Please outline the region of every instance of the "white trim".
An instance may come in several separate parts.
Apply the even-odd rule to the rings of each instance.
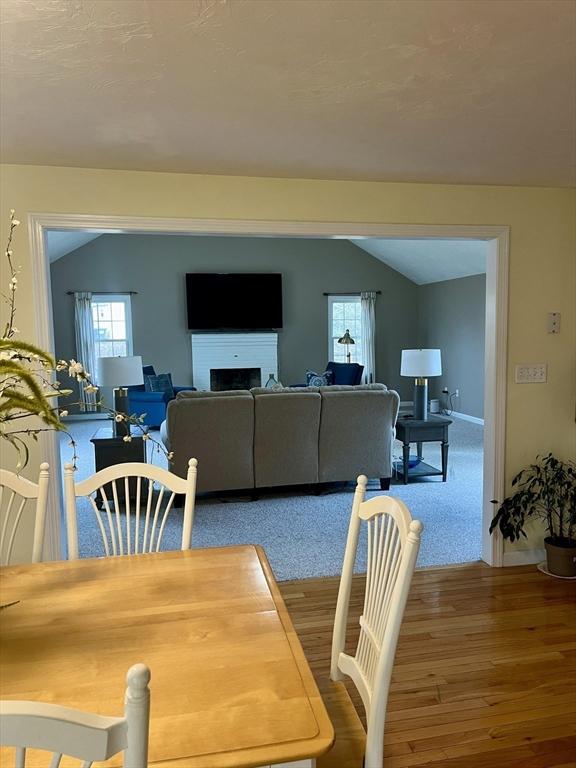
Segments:
[[[49,267],[42,238],[46,229],[83,229],[89,231],[116,233],[166,233],[214,235],[314,237],[345,237],[442,238],[479,239],[489,241],[487,264],[485,371],[485,409],[483,509],[483,558],[489,565],[502,565],[503,543],[499,533],[489,537],[488,527],[493,515],[491,499],[503,497],[504,485],[506,392],[507,359],[506,354],[508,297],[508,256],[509,226],[346,223],[337,222],[269,221],[193,219],[77,214],[29,213],[28,218],[33,269],[36,331],[38,344],[53,350]],[[57,476],[60,464],[56,436],[45,433],[49,436],[42,442],[43,452]],[[59,533],[59,521],[53,511],[62,508],[52,503],[47,522],[51,548]]]
[[[53,323],[50,276],[50,266],[45,249],[45,228],[41,220],[29,214],[28,221],[28,230],[30,241],[34,321],[35,325],[37,346],[54,353]],[[43,560],[61,560],[63,545],[61,523],[61,517],[57,511],[63,509],[63,495],[61,483],[56,480],[61,477],[61,466],[59,446],[59,435],[51,431],[39,433],[40,461],[47,461],[50,468],[51,481],[48,488],[47,508]]]
[[[304,238],[319,237],[336,239],[386,237],[405,239],[421,238],[493,240],[508,234],[508,227],[497,225],[444,225],[355,223],[290,221],[233,220],[170,218],[85,214],[30,213],[29,218],[32,222],[41,224],[43,229],[79,229],[101,233],[115,234],[156,232],[164,233],[212,235],[277,236],[300,237]]]
[[[504,498],[505,472],[506,399],[508,304],[509,249],[509,227],[504,227],[496,238],[489,242],[486,263],[486,298],[484,414],[485,425],[484,436],[483,507],[482,526],[482,559],[496,567],[502,566],[504,549],[502,536],[498,528],[491,537],[487,532],[494,515],[494,508],[491,500]]]
[[[546,553],[544,549],[538,549],[536,550],[516,550],[505,552],[503,555],[503,565],[507,567],[532,564],[537,564],[546,559]]]
[[[453,411],[450,413],[445,415],[449,418],[454,417],[462,420],[481,425],[484,426],[484,419],[482,418],[476,417],[462,413]]]

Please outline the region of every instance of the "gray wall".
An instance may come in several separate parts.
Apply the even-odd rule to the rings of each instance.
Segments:
[[[485,303],[486,285],[485,274],[430,284],[418,287],[419,325],[419,346],[423,348],[441,348],[443,376],[429,380],[429,388],[431,397],[439,397],[444,385],[452,392],[458,387],[460,396],[453,400],[453,410],[483,419],[484,377]]]
[[[418,286],[346,240],[326,240],[146,235],[104,235],[51,264],[51,274],[56,350],[57,357],[75,357],[73,298],[65,293],[70,290],[110,291],[115,292],[138,291],[132,298],[134,354],[142,355],[144,362],[154,365],[157,372],[171,371],[175,385],[192,384],[190,333],[186,321],[185,273],[195,271],[234,271],[281,272],[283,277],[284,328],[279,332],[279,375],[284,384],[303,382],[307,368],[322,372],[328,358],[328,314],[326,292],[381,290],[377,303],[376,363],[378,380],[399,391],[403,399],[411,399],[411,382],[399,376],[401,349],[414,346],[418,332]]]

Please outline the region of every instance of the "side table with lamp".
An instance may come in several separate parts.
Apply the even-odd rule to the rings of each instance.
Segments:
[[[134,462],[146,462],[146,446],[140,429],[131,426],[124,421],[111,420],[111,426],[102,427],[97,430],[91,439],[94,446],[95,466],[96,471],[121,463]],[[114,387],[114,409],[117,413],[129,415],[128,394],[127,387],[144,383],[141,355],[129,357],[102,357],[97,359],[98,383],[99,387]],[[130,477],[129,484],[129,497],[136,497],[136,480]],[[124,488],[119,486],[118,493],[120,503],[124,501]],[[123,440],[127,435],[131,435],[131,441]],[[101,506],[101,498],[97,503]]]
[[[413,416],[399,417],[396,424],[396,436],[403,444],[403,461],[396,466],[403,476],[403,483],[407,484],[409,477],[417,477],[441,475],[444,483],[447,478],[448,454],[448,428],[453,420],[440,416],[428,414],[428,378],[442,375],[441,354],[440,349],[410,349],[402,351],[401,364],[401,376],[414,377]],[[422,461],[422,442],[441,442],[442,469],[436,469]],[[410,442],[417,442],[417,454],[414,458],[410,456]]]
[[[440,349],[406,349],[401,352],[401,376],[414,377],[414,419],[424,420],[428,419],[428,378],[442,375],[441,354]]]

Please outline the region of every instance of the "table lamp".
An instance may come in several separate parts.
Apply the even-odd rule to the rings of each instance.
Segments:
[[[346,344],[346,352],[347,362],[350,363],[351,359],[351,354],[349,350],[349,344],[355,344],[354,339],[350,336],[349,329],[346,329],[345,333],[342,337],[338,339],[338,344]]]
[[[114,408],[117,413],[128,415],[128,391],[125,387],[144,384],[141,355],[130,357],[104,357],[98,358],[98,375],[97,382],[100,387],[114,387]],[[113,430],[115,437],[123,437],[130,433],[130,426],[125,422],[114,421]]]
[[[440,349],[408,349],[401,352],[401,375],[414,377],[414,419],[424,420],[428,419],[428,388],[427,377],[440,376],[442,373]]]

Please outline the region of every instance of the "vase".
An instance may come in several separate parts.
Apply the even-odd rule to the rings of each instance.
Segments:
[[[273,373],[270,373],[267,381],[265,385],[266,390],[267,389],[277,389],[282,388],[282,384],[275,377]]]

